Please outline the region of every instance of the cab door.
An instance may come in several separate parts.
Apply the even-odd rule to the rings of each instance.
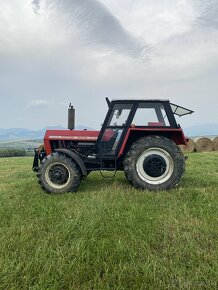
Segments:
[[[128,129],[130,125],[130,121],[131,113],[133,106],[133,104],[127,103],[114,103],[112,102],[107,115],[104,123],[100,132],[97,142],[99,153],[103,156],[107,156],[116,157],[123,140]]]

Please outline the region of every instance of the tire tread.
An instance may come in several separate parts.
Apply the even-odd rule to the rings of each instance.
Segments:
[[[81,180],[81,172],[77,164],[70,158],[64,154],[56,152],[49,155],[44,158],[41,164],[38,173],[37,171],[38,183],[40,184],[41,188],[47,192],[52,194],[56,193],[71,192],[75,192],[78,188],[80,184]],[[45,178],[45,173],[46,167],[52,163],[52,162],[56,162],[58,161],[68,167],[68,168],[73,176],[73,178],[63,191],[61,190],[53,188],[48,184]]]
[[[171,139],[161,136],[155,136],[151,136],[145,137],[139,139],[133,143],[126,155],[124,161],[124,172],[130,184],[134,187],[138,189],[158,190],[162,190],[169,189],[176,187],[179,183],[184,173],[185,169],[185,159],[181,150]],[[151,184],[146,182],[140,178],[136,170],[136,164],[137,160],[144,150],[151,148],[152,147],[156,147],[161,148],[165,150],[170,154],[173,159],[174,163],[174,171],[172,175],[168,180],[161,184],[157,185]]]

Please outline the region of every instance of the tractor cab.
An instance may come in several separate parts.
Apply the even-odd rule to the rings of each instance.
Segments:
[[[125,136],[131,137],[133,141],[137,138],[136,135],[141,135],[142,133],[152,134],[155,132],[161,132],[164,134],[171,129],[181,132],[177,135],[177,144],[185,144],[186,141],[180,127],[176,122],[174,114],[181,116],[192,113],[193,111],[171,103],[167,100],[114,100],[110,101],[107,99],[109,109],[97,140],[97,147],[100,153],[104,156],[113,156],[117,157],[121,154],[120,150],[125,146]]]

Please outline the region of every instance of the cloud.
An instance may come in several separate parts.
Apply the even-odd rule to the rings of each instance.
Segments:
[[[124,28],[120,22],[110,11],[104,4],[96,0],[85,1],[77,0],[67,0],[63,1],[57,0],[40,0],[47,8],[47,13],[52,17],[56,18],[56,20],[65,30],[65,35],[67,34],[69,38],[75,39],[78,35],[78,40],[85,46],[97,47],[99,49],[108,50],[109,52],[124,53],[132,57],[139,57],[147,52],[148,47],[145,42],[140,40]],[[40,6],[39,1],[34,1],[35,6],[34,11],[37,9],[37,13]]]
[[[192,0],[178,0],[173,1],[171,0],[158,0],[154,2],[153,0],[136,0],[138,1],[126,0],[117,1],[111,0],[102,0],[112,12],[119,20],[125,28],[136,36],[150,44],[155,46],[159,43],[176,35],[181,35],[189,31],[198,15],[198,11],[193,6]],[[125,4],[125,9],[122,8]]]
[[[218,29],[218,4],[217,0],[206,0],[208,1],[202,0],[195,0],[194,3],[194,4],[196,7],[200,12],[200,14],[198,18],[198,23],[200,26],[207,27],[213,27],[214,29]]]
[[[44,108],[49,106],[49,102],[45,100],[40,99],[37,99],[33,100],[29,103],[28,103],[26,107],[27,109],[32,108]]]
[[[40,9],[40,0],[34,0],[32,2],[33,10],[37,15]]]

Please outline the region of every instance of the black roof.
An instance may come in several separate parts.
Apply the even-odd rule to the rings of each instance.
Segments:
[[[126,102],[130,103],[139,102],[150,102],[148,103],[153,102],[169,102],[169,100],[167,99],[114,99],[110,102]]]
[[[132,99],[114,99],[111,101],[110,102],[108,98],[106,98],[107,103],[116,103],[120,104],[125,103],[129,104],[130,103],[140,102],[147,103],[170,103],[171,108],[174,114],[178,116],[183,116],[188,114],[192,114],[194,111],[191,110],[175,104],[171,103],[170,102],[168,99]]]

